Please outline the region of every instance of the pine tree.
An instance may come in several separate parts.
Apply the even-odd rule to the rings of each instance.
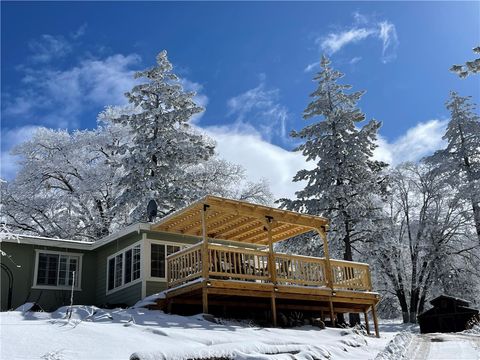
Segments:
[[[296,150],[301,150],[307,161],[314,161],[317,165],[312,169],[299,170],[292,181],[306,181],[305,187],[296,193],[297,200],[280,199],[281,207],[327,217],[331,220],[330,242],[332,246],[332,254],[343,250],[343,258],[350,261],[354,259],[353,250],[362,251],[355,245],[369,240],[369,236],[373,235],[375,222],[381,219],[380,190],[381,186],[380,171],[386,165],[372,159],[377,133],[381,123],[373,119],[360,128],[361,123],[365,120],[365,115],[358,109],[357,104],[364,92],[360,91],[348,93],[352,86],[338,83],[343,74],[330,67],[330,62],[326,57],[322,57],[321,70],[313,79],[318,82],[318,87],[311,95],[313,99],[304,112],[304,119],[319,119],[298,132],[292,132],[293,137],[305,140]]]
[[[461,79],[466,78],[468,75],[473,74],[478,74],[480,71],[480,58],[476,58],[476,59],[469,61],[468,60],[465,64],[459,65],[453,65],[450,69],[450,71],[455,72]],[[473,52],[477,54],[480,54],[480,46],[476,46],[478,47],[473,48]]]
[[[437,171],[443,173],[446,179],[450,184],[458,189],[458,194],[471,202],[472,213],[476,231],[479,240],[480,242],[480,117],[474,111],[474,104],[471,103],[470,97],[464,97],[460,96],[455,92],[451,92],[450,100],[445,104],[450,111],[451,117],[446,132],[442,139],[447,140],[447,147],[434,153],[434,154],[425,160],[437,166]]]
[[[164,215],[186,204],[195,185],[195,180],[187,170],[189,166],[192,166],[211,157],[214,152],[214,144],[202,135],[194,131],[188,123],[192,116],[204,110],[193,101],[194,93],[185,91],[182,87],[179,78],[172,72],[173,68],[167,57],[166,50],[157,55],[157,66],[136,73],[135,78],[146,80],[125,94],[131,105],[135,108],[134,112],[121,115],[112,121],[131,127],[132,142],[125,144],[122,150],[126,155],[122,164],[124,175],[121,184],[124,189],[117,202],[120,207],[129,204],[131,221],[145,220],[147,202],[151,199],[156,200],[159,206],[159,215]]]
[[[301,150],[307,161],[315,161],[316,167],[310,170],[300,170],[292,181],[307,181],[306,187],[296,193],[297,200],[281,199],[282,207],[328,217],[331,221],[332,241],[341,240],[343,244],[343,256],[345,260],[353,260],[353,243],[367,239],[372,217],[371,213],[377,209],[376,198],[371,195],[379,193],[380,184],[378,176],[385,164],[372,160],[373,151],[376,147],[375,141],[380,122],[372,120],[361,128],[357,128],[365,119],[365,115],[358,109],[357,104],[364,92],[346,93],[352,86],[336,83],[344,74],[331,68],[329,60],[324,56],[321,61],[322,70],[313,78],[318,82],[318,89],[310,95],[315,99],[305,109],[304,116],[306,120],[320,117],[320,121],[314,122],[298,132],[292,132],[293,137],[306,140],[295,150]]]

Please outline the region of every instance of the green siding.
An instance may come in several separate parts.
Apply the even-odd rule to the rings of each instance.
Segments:
[[[147,296],[161,292],[167,289],[167,284],[166,282],[154,281],[147,281],[146,284],[146,296]]]
[[[3,251],[10,255],[13,261],[22,267],[17,268],[7,257],[0,257],[0,261],[8,267],[13,273],[14,278],[12,302],[12,307],[15,308],[26,302],[37,302],[44,309],[48,311],[56,309],[60,306],[68,304],[70,300],[70,291],[66,290],[40,289],[32,289],[35,263],[35,249],[39,249],[83,254],[82,263],[81,291],[74,291],[74,303],[79,304],[93,304],[99,306],[110,304],[123,304],[132,305],[142,298],[142,283],[138,282],[122,289],[106,294],[107,270],[107,258],[112,255],[133,244],[142,240],[143,232],[149,240],[158,240],[182,244],[195,244],[201,241],[201,238],[197,237],[162,232],[141,230],[141,232],[135,231],[100,247],[94,250],[77,250],[65,248],[3,242],[1,246]],[[6,272],[1,270],[1,291],[0,306],[1,310],[7,310],[8,280]],[[145,281],[146,296],[166,290],[166,282]],[[145,257],[142,257],[142,271],[146,271],[147,266]],[[145,248],[142,252],[149,252],[151,249]],[[214,240],[221,243],[229,243],[219,240]],[[147,278],[149,274],[141,274]],[[143,241],[141,246],[145,247]]]
[[[131,306],[138,302],[142,298],[141,294],[142,284],[141,282],[137,282],[137,283],[113,292],[108,295],[105,295],[104,302],[99,304],[99,306],[105,305],[124,304]]]
[[[12,308],[15,308],[27,302],[37,302],[44,310],[49,311],[54,310],[63,305],[70,304],[70,290],[43,289],[33,289],[36,249],[73,253],[79,253],[83,254],[82,260],[81,291],[74,291],[74,303],[79,304],[90,304],[94,303],[95,295],[95,281],[93,280],[95,276],[95,255],[86,251],[77,250],[36,245],[10,243],[2,242],[2,250],[8,254],[15,263],[15,264],[4,256],[0,257],[0,261],[12,271],[13,275]],[[7,310],[8,282],[8,278],[5,271],[1,270],[1,310]]]
[[[146,231],[147,238],[153,240],[160,240],[178,243],[185,244],[195,244],[201,241],[201,238],[190,236],[178,234],[168,233],[162,232]]]
[[[135,232],[124,237],[113,241],[95,250],[96,256],[96,288],[95,303],[100,306],[107,304],[124,303],[130,305],[141,299],[141,284],[135,284],[123,289],[117,291],[108,296],[106,294],[107,270],[107,260],[109,256],[141,240],[141,234]],[[122,300],[120,299],[122,294],[126,297]],[[140,290],[137,292],[138,285],[140,285]]]

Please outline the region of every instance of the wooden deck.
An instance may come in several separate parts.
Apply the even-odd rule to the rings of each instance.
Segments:
[[[167,257],[167,277],[168,287],[165,300],[159,303],[166,311],[176,311],[191,308],[206,313],[219,311],[242,314],[258,311],[269,311],[272,324],[276,326],[278,312],[296,311],[329,320],[334,327],[337,313],[363,313],[369,333],[368,311],[372,311],[376,335],[379,336],[375,307],[379,300],[378,293],[373,292],[368,264],[330,259],[327,237],[328,219],[214,196],[208,196],[167,217],[151,227],[160,231],[200,237],[201,242]],[[275,253],[272,248],[274,243],[308,232],[317,233],[323,240],[324,258]]]
[[[203,277],[202,246],[201,243],[167,257],[168,290],[165,305],[167,311],[176,307],[188,305],[209,313],[208,308],[221,308],[221,312],[227,307],[234,308],[267,310],[271,312],[296,311],[312,313],[324,320],[329,319],[334,326],[336,313],[363,313],[368,325],[368,311],[375,311],[375,306],[379,299],[379,295],[372,291],[369,268],[367,264],[330,259],[332,272],[330,288],[328,284],[325,258],[320,258],[277,253],[273,253],[274,275],[276,282],[272,282],[272,275],[269,269],[269,251],[249,249],[239,247],[208,243],[208,253],[207,278]],[[373,318],[376,332],[378,333],[375,312]],[[276,323],[276,314],[272,314],[272,322]]]

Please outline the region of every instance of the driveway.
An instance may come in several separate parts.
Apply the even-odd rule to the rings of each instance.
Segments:
[[[416,335],[412,341],[406,354],[405,358],[415,360],[480,360],[480,336],[469,335],[457,333],[434,333],[432,334],[426,334]]]

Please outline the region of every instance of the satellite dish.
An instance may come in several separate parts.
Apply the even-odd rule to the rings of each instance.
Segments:
[[[154,218],[157,216],[158,208],[157,204],[154,199],[150,200],[147,206],[147,211],[149,222],[153,222]]]

